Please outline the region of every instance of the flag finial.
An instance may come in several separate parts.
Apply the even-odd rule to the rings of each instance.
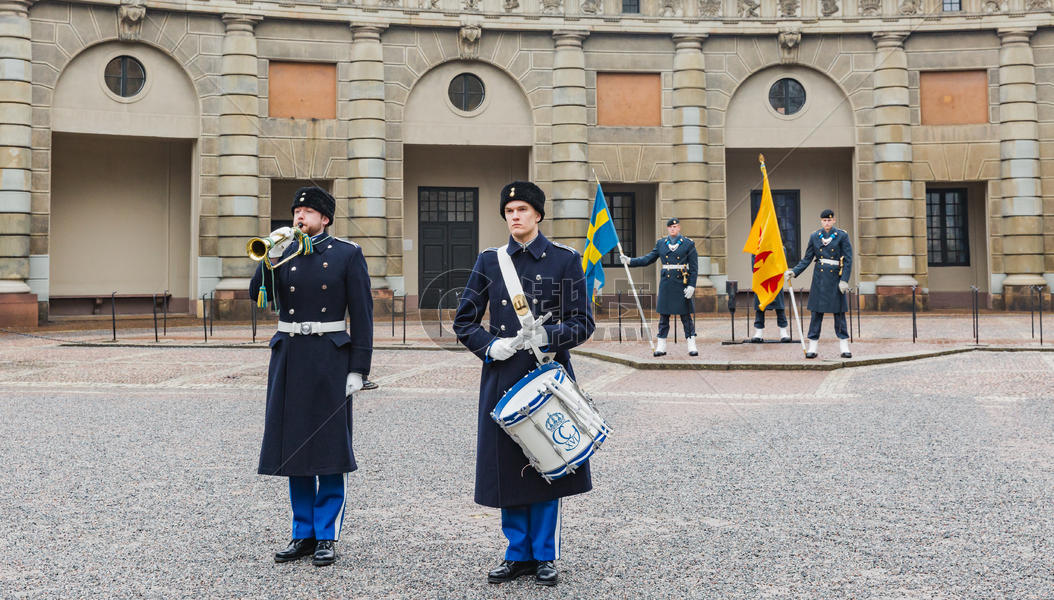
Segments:
[[[763,166],[765,162],[764,155],[759,153],[759,161]]]

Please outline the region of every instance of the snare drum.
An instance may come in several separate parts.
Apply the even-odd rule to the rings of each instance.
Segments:
[[[503,396],[491,414],[498,425],[516,441],[532,465],[548,483],[572,473],[593,455],[610,434],[611,430],[597,412],[591,400],[558,362],[548,362],[529,373]]]

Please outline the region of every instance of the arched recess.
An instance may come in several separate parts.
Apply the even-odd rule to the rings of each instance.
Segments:
[[[410,91],[403,114],[404,220],[404,259],[403,265],[406,288],[422,307],[455,306],[457,290],[463,287],[479,249],[504,243],[508,233],[497,209],[500,190],[509,181],[529,178],[535,134],[532,107],[520,83],[501,68],[484,62],[455,60],[437,65],[419,78]],[[467,72],[483,81],[484,99],[477,109],[463,112],[453,104],[447,91],[452,79]],[[445,210],[446,206],[457,207],[456,213]]]
[[[839,225],[856,240],[855,214],[854,151],[856,144],[856,122],[851,102],[841,87],[824,73],[798,65],[776,65],[758,71],[744,80],[731,96],[726,116],[725,131],[726,185],[729,258],[728,262],[729,278],[750,281],[751,268],[749,255],[737,251],[743,246],[753,217],[752,203],[756,203],[761,187],[758,154],[764,153],[790,266],[796,263],[803,253],[809,234],[818,227],[818,215],[825,208],[834,209]],[[805,91],[805,102],[795,114],[783,115],[770,103],[770,89],[783,78],[797,80]],[[812,273],[811,268],[795,281],[795,287],[810,287]]]
[[[192,293],[191,268],[196,251],[192,177],[194,146],[200,132],[200,102],[196,89],[182,66],[166,53],[146,44],[112,41],[89,47],[67,63],[56,83],[51,112],[52,143],[49,248],[49,283],[52,314],[77,314],[92,310],[91,299],[117,291],[119,295],[142,297],[167,290],[172,296],[172,310],[184,310]],[[131,56],[143,65],[146,77],[142,91],[125,99],[109,90],[104,79],[105,66],[117,56]],[[128,299],[119,308],[122,312],[149,311],[149,301]]]

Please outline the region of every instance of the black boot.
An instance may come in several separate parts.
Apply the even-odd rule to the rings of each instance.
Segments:
[[[335,560],[337,556],[335,549],[335,542],[332,540],[319,540],[314,553],[312,563],[316,566],[326,566],[332,564]]]
[[[549,586],[556,586],[558,578],[558,573],[553,561],[540,561],[537,566],[536,573],[536,582],[538,585]]]
[[[526,574],[535,572],[537,563],[533,560],[525,561],[520,561],[504,560],[500,566],[492,570],[488,574],[488,583],[502,583],[514,580],[519,577]]]
[[[310,555],[315,552],[316,542],[315,538],[304,538],[302,539],[293,539],[285,549],[275,553],[274,557],[275,563],[282,563],[292,561],[304,556]]]

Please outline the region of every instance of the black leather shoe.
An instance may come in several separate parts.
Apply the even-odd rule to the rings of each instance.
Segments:
[[[275,563],[282,563],[292,561],[302,557],[310,555],[315,551],[316,541],[314,538],[304,538],[302,539],[293,539],[285,549],[275,553],[274,557]]]
[[[337,556],[335,549],[335,542],[332,540],[319,540],[314,553],[312,563],[316,566],[326,566],[332,564],[335,560]]]
[[[780,340],[781,343],[789,343],[793,340],[789,337],[781,337]]]
[[[553,561],[540,561],[537,566],[536,573],[536,582],[538,585],[549,586],[556,586],[558,579],[558,573]]]
[[[807,352],[805,356],[808,359],[813,359],[817,357],[817,353],[815,353]]]
[[[850,352],[844,352],[840,354],[842,358],[852,358],[852,353]]]
[[[537,563],[533,560],[525,561],[518,561],[504,560],[500,566],[492,570],[488,574],[488,583],[502,583],[514,580],[523,575],[535,572]]]
[[[659,357],[664,356],[668,353],[664,352],[655,351],[653,354],[654,357]]]

